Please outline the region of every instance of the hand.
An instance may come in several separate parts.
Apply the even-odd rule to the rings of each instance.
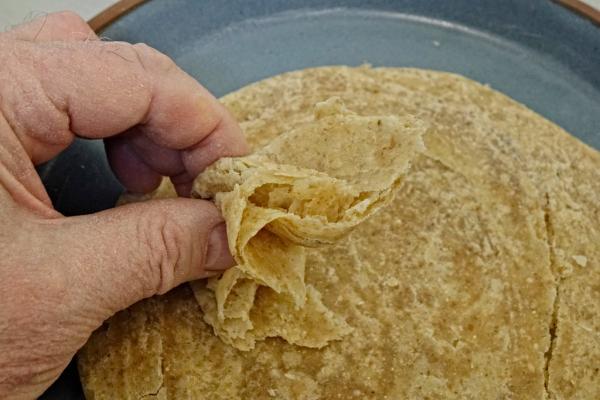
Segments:
[[[248,150],[239,127],[223,106],[208,92],[164,55],[144,45],[100,41],[82,19],[70,12],[49,15],[0,35],[0,275],[0,398],[34,398],[43,392],[58,376],[95,328],[114,313],[141,299],[165,292],[183,282],[213,275],[234,264],[227,247],[223,220],[212,203],[183,198],[129,205],[92,215],[66,218],[54,210],[34,166],[50,159],[66,148],[76,136],[90,139],[105,138],[108,157],[115,174],[130,191],[147,192],[157,187],[162,175],[170,176],[180,195],[188,195],[194,176],[222,156],[242,155]]]

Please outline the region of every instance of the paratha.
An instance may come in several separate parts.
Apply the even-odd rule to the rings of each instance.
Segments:
[[[221,99],[239,121],[254,151],[259,152],[279,136],[313,120],[315,104],[337,96],[359,116],[413,116],[426,124],[424,152],[416,156],[391,202],[334,244],[306,249],[305,283],[319,293],[320,303],[347,323],[352,331],[318,349],[292,344],[281,338],[265,338],[244,352],[220,340],[203,318],[203,313],[187,284],[163,296],[147,299],[116,315],[92,336],[79,355],[79,369],[87,399],[203,399],[398,399],[402,398],[477,399],[600,398],[600,155],[549,121],[491,88],[453,74],[404,68],[324,67],[286,73],[248,86]],[[257,290],[256,299],[274,304],[263,291]],[[155,195],[165,195],[166,186]]]

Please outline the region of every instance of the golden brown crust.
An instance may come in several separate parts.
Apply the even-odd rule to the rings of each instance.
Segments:
[[[162,361],[163,343],[160,320],[162,313],[163,305],[155,299],[150,299],[139,303],[113,317],[107,324],[95,332],[88,342],[87,348],[100,350],[81,352],[79,356],[79,371],[84,387],[86,399],[106,399],[110,398],[137,399],[163,399],[166,394],[163,385],[164,378]]]
[[[344,317],[354,332],[322,349],[298,348],[279,339],[268,339],[249,352],[239,352],[213,336],[188,288],[182,287],[162,297],[145,301],[109,321],[107,329],[97,331],[80,355],[80,369],[88,398],[134,398],[160,386],[169,398],[265,399],[438,398],[517,399],[570,398],[594,399],[599,397],[600,333],[600,155],[540,116],[493,90],[456,75],[411,69],[326,67],[290,73],[264,80],[225,97],[223,101],[238,119],[255,149],[310,118],[311,105],[335,95],[360,114],[412,114],[431,124],[425,137],[426,155],[419,156],[392,204],[356,229],[348,238],[324,250],[312,249],[307,253],[306,282],[321,291],[323,304]],[[152,329],[157,320],[162,334],[143,370],[128,369],[126,361],[146,353],[134,345]],[[162,376],[156,373],[157,359],[162,363]]]

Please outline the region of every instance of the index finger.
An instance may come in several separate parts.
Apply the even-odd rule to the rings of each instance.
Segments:
[[[145,45],[131,45],[126,43],[93,41],[56,44],[18,43],[14,45],[16,58],[21,61],[20,71],[34,76],[13,83],[17,88],[16,92],[32,94],[20,99],[16,95],[15,103],[27,101],[29,107],[14,107],[19,112],[7,112],[9,118],[15,119],[22,141],[39,160],[48,159],[68,145],[74,135],[86,138],[109,138],[135,127],[154,144],[166,149],[176,151],[181,158],[174,161],[181,164],[184,170],[177,173],[194,177],[209,164],[224,156],[244,155],[248,148],[240,128],[231,115],[205,88],[179,68],[168,57]],[[119,161],[116,153],[115,172],[128,188],[136,190],[136,177],[121,169],[131,165]],[[139,166],[132,168],[142,174],[158,174],[149,165]],[[131,162],[144,163],[143,156]],[[23,82],[33,87],[22,88]]]
[[[153,188],[158,181],[155,176],[152,185],[144,186],[146,182],[136,178],[140,173],[133,175],[127,172],[134,170],[148,170],[170,176],[179,194],[188,195],[194,178],[205,168],[221,157],[242,155],[248,153],[248,147],[238,124],[224,106],[219,103],[215,97],[196,81],[177,67],[171,60],[145,45],[136,45],[135,48],[141,64],[155,79],[153,83],[153,97],[147,111],[148,120],[143,121],[124,135],[107,141],[107,148],[112,167],[126,186],[134,191],[147,191],[148,186]],[[146,61],[158,56],[150,66]]]

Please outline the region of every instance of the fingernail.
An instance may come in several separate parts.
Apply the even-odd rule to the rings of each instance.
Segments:
[[[208,242],[204,271],[222,271],[236,264],[229,251],[227,239],[227,235],[225,223],[221,223],[214,228],[210,234]]]

